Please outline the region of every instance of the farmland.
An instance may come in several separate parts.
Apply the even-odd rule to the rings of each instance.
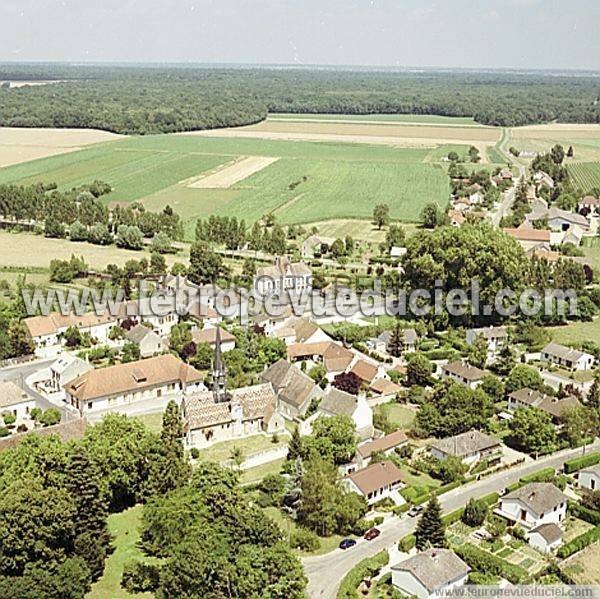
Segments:
[[[595,162],[588,162],[576,163],[569,165],[568,170],[574,180],[575,184],[585,192],[589,191],[593,188],[600,188],[600,161]]]
[[[190,239],[196,219],[215,213],[231,213],[251,223],[269,211],[275,211],[281,223],[309,223],[334,219],[370,219],[375,202],[389,203],[392,218],[407,222],[417,222],[423,206],[430,201],[443,206],[447,199],[448,185],[442,158],[452,147],[465,155],[469,145],[456,143],[446,147],[427,137],[428,147],[400,147],[342,142],[335,143],[187,135],[159,135],[122,138],[67,154],[40,159],[0,169],[0,183],[29,184],[39,182],[55,182],[62,188],[71,188],[96,179],[110,183],[114,189],[103,201],[141,202],[149,209],[159,210],[170,204],[183,218]],[[262,168],[240,179],[239,173],[228,172],[232,180],[208,185],[218,173],[221,178],[235,165],[245,165],[244,156],[260,161]],[[406,127],[414,131],[422,128],[415,125]],[[428,132],[444,127],[425,127]],[[205,185],[190,185],[203,180]],[[475,131],[488,129],[471,127]]]

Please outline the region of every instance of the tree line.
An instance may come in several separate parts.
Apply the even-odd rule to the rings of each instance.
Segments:
[[[420,73],[356,71],[345,70],[198,68],[69,66],[65,65],[0,65],[0,79],[26,80],[35,79],[61,81],[50,85],[0,89],[0,121],[3,126],[26,127],[70,127],[97,128],[124,134],[151,134],[246,125],[263,120],[269,112],[356,114],[410,114],[470,117],[483,124],[501,126],[516,126],[557,120],[563,122],[600,122],[600,87],[596,78],[583,76],[573,77],[499,73]]]

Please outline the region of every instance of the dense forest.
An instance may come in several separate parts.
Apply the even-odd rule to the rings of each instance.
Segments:
[[[428,71],[418,73],[386,71],[285,68],[223,68],[136,66],[0,65],[0,81],[37,80],[59,81],[50,85],[13,87],[6,83],[0,86],[0,125],[20,127],[71,127],[98,128],[119,133],[144,134],[244,125],[260,121],[270,112],[361,114],[388,113],[433,114],[451,116],[472,116],[480,123],[502,126],[515,126],[552,121],[600,123],[600,79],[592,76],[564,76],[545,74],[440,72]]]

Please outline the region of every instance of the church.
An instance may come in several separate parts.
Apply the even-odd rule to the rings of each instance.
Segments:
[[[203,448],[218,442],[238,439],[262,433],[269,434],[285,432],[285,421],[278,408],[278,398],[270,382],[229,390],[227,384],[227,370],[222,357],[220,326],[217,326],[214,358],[212,366],[212,389],[184,395],[182,403],[182,412],[185,424],[186,447]]]

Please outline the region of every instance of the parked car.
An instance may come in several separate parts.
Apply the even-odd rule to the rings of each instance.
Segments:
[[[378,537],[381,533],[379,529],[377,528],[372,528],[368,530],[367,530],[365,534],[364,535],[364,539],[368,541],[372,540]]]
[[[339,548],[345,550],[350,548],[356,545],[356,540],[346,538],[341,541],[339,545]]]
[[[420,514],[423,510],[424,509],[422,505],[417,505],[410,508],[410,510],[406,514],[410,517],[415,517]]]

